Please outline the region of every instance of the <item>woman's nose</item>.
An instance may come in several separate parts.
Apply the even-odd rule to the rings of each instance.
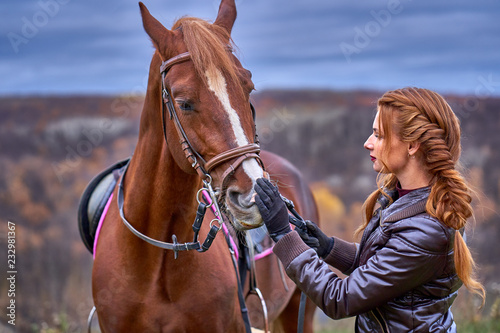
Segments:
[[[368,150],[373,150],[373,144],[371,140],[373,136],[374,135],[370,135],[367,140],[366,140],[364,144],[364,148]]]

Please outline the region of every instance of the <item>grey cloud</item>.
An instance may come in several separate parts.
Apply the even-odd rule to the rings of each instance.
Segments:
[[[500,3],[491,0],[442,2],[430,1],[391,0],[362,2],[319,0],[306,1],[264,0],[238,0],[238,19],[233,30],[233,36],[240,49],[243,64],[252,71],[257,88],[262,90],[267,87],[314,87],[343,89],[359,87],[383,90],[394,85],[417,84],[441,91],[473,92],[477,84],[477,77],[491,75],[500,82],[500,34],[500,24],[497,19],[500,12]],[[46,3],[62,0],[31,0],[5,3],[0,24],[0,78],[0,94],[76,92],[124,93],[143,87],[153,49],[148,37],[143,30],[137,2],[113,0],[105,1],[90,0],[85,2],[72,0],[60,6],[58,13],[49,19],[26,44],[19,44],[17,54],[6,35],[10,32],[21,34],[23,16],[30,21],[40,8],[39,1]],[[168,28],[179,16],[190,15],[214,20],[217,12],[218,1],[195,0],[175,1],[145,1],[152,14]],[[399,3],[398,12],[389,15],[388,22],[383,21],[390,5]],[[347,55],[340,45],[350,45],[358,52]]]

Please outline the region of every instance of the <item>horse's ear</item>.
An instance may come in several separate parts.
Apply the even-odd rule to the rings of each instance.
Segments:
[[[162,25],[157,19],[152,16],[146,7],[142,2],[139,2],[144,29],[151,39],[155,47],[160,53],[160,54],[165,55],[170,41],[171,43],[173,33]]]
[[[236,19],[237,14],[235,2],[234,0],[222,0],[219,8],[218,15],[214,23],[215,24],[220,26],[226,29],[230,36],[233,25]]]

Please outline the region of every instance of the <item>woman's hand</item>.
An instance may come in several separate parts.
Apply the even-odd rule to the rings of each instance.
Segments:
[[[272,239],[276,242],[291,230],[289,222],[289,217],[288,210],[277,188],[269,182],[271,181],[264,178],[258,178],[254,189],[258,194],[255,198],[255,202],[259,210],[270,235]]]
[[[306,224],[307,231],[298,228],[296,229],[304,242],[310,247],[315,250],[320,258],[325,258],[331,251],[333,247],[334,243],[333,237],[329,237],[323,233],[317,225],[307,219],[305,222]]]

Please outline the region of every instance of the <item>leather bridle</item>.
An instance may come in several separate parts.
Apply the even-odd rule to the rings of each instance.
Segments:
[[[163,99],[162,108],[162,119],[165,141],[167,140],[166,131],[165,106],[168,108],[170,120],[173,120],[177,132],[180,139],[180,143],[186,157],[202,179],[205,180],[210,177],[210,172],[219,166],[231,160],[236,159],[222,174],[221,185],[228,175],[235,171],[238,166],[246,159],[255,158],[258,160],[263,168],[263,164],[259,156],[260,148],[257,136],[254,143],[236,147],[225,151],[219,154],[207,161],[194,149],[188,138],[178,117],[169,89],[166,85],[165,78],[169,70],[175,65],[187,61],[191,59],[189,52],[185,52],[163,62],[160,68],[162,87],[162,95]],[[250,103],[253,117],[255,122],[255,110]]]
[[[217,196],[211,184],[212,180],[210,172],[225,163],[234,160],[222,174],[221,181],[221,186],[223,185],[226,178],[231,174],[246,160],[252,158],[256,158],[264,170],[263,163],[259,155],[260,147],[256,133],[254,143],[229,149],[219,154],[207,161],[195,150],[190,142],[178,117],[169,89],[165,83],[165,78],[169,69],[176,64],[191,60],[189,52],[185,52],[163,62],[160,68],[162,85],[162,123],[165,142],[167,142],[165,105],[169,112],[169,118],[173,121],[180,140],[181,147],[184,152],[186,157],[203,181],[204,187],[198,191],[197,198],[199,205],[197,215],[192,227],[195,232],[193,242],[178,243],[175,235],[172,235],[173,243],[156,240],[143,234],[133,227],[129,221],[125,218],[124,211],[124,189],[123,182],[129,164],[127,164],[123,172],[118,188],[118,201],[119,213],[122,221],[133,234],[150,244],[163,249],[173,250],[176,259],[178,251],[196,250],[202,252],[207,251],[221,227],[223,218],[219,206]],[[202,245],[198,240],[198,232],[202,223],[206,208],[212,205],[214,206],[213,210],[216,218],[210,222],[210,231]],[[204,191],[207,193],[210,198],[211,203],[208,205],[204,204],[200,198],[200,193]],[[250,104],[254,121],[255,122],[255,108]]]

